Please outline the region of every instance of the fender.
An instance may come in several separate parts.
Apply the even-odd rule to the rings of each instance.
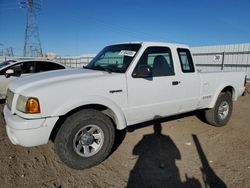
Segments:
[[[229,84],[221,84],[215,92],[215,94],[213,98],[208,107],[208,108],[212,108],[214,107],[219,95],[223,90],[224,88],[229,87],[233,88],[232,95],[232,100],[235,101],[237,100],[237,96],[236,92],[235,87]]]
[[[87,96],[80,100],[74,99],[67,101],[64,102],[66,103],[61,104],[59,108],[58,108],[53,112],[52,117],[55,116],[62,116],[75,109],[86,105],[93,105],[93,104],[106,106],[108,108],[114,113],[114,120],[116,124],[118,130],[122,130],[122,129],[126,128],[127,124],[124,114],[121,109],[116,103],[109,99],[104,97],[98,96]]]

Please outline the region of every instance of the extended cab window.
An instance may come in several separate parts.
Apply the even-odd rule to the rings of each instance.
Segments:
[[[191,55],[189,50],[187,49],[179,49],[181,48],[177,49],[179,57],[179,58],[181,65],[182,72],[186,73],[190,73],[195,71],[194,68],[194,67]]]
[[[152,69],[153,77],[166,76],[174,75],[174,70],[172,58],[170,49],[166,47],[148,47],[143,54],[138,63],[134,72],[138,69],[138,67],[146,65],[146,66],[150,66]]]

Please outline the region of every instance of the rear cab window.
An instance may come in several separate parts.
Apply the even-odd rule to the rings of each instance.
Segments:
[[[178,48],[177,50],[181,66],[182,72],[185,73],[191,73],[195,72],[194,66],[191,54],[189,50],[187,49],[182,48]]]

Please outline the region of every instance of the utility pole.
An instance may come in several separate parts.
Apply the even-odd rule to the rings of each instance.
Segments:
[[[41,57],[43,56],[41,44],[38,27],[37,20],[37,14],[41,9],[41,1],[39,0],[24,0],[19,4],[21,4],[21,8],[25,8],[27,11],[26,19],[25,38],[23,52],[23,56],[26,57]]]

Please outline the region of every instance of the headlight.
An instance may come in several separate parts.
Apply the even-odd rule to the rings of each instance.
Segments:
[[[40,109],[39,100],[37,98],[31,97],[27,97],[20,95],[19,96],[17,102],[16,109],[24,113],[29,113],[31,114],[40,113]]]

